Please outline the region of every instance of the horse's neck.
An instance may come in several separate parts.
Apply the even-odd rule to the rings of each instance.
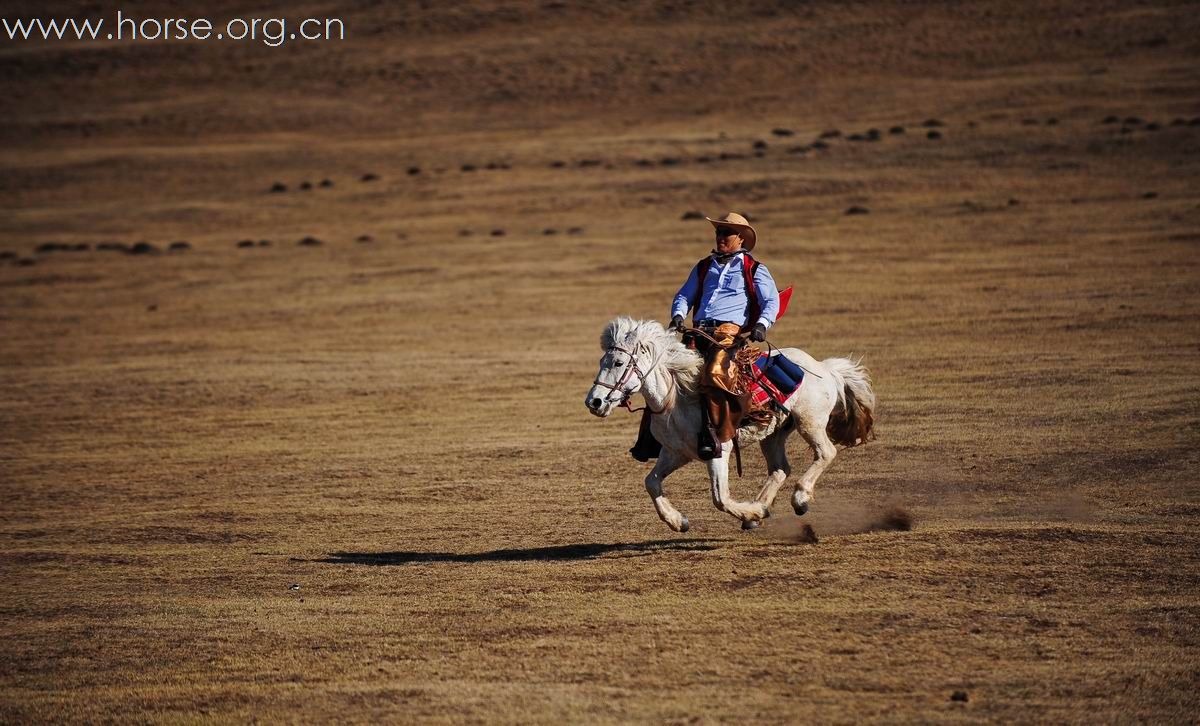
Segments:
[[[660,354],[660,360],[645,380],[642,392],[648,406],[655,411],[666,411],[675,407],[680,399],[680,387],[675,375],[661,358],[665,356],[666,350]]]
[[[672,378],[671,372],[664,365],[659,365],[647,376],[642,389],[642,393],[648,407],[654,411],[663,412],[674,406],[678,385]]]

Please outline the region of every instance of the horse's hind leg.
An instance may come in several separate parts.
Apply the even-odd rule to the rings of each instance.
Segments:
[[[769,516],[770,509],[782,485],[791,472],[791,468],[786,456],[786,441],[791,428],[777,431],[760,442],[763,453],[768,466],[768,476],[756,499],[764,508],[764,516]],[[746,530],[757,529],[760,525],[760,521],[743,521],[742,528]]]
[[[676,532],[687,532],[690,526],[687,518],[678,511],[663,494],[663,482],[665,478],[685,464],[686,460],[664,447],[654,467],[645,479],[645,487],[652,500],[659,518]]]
[[[792,496],[792,504],[797,515],[804,515],[808,510],[814,487],[817,480],[830,465],[837,454],[837,449],[828,436],[823,422],[820,427],[809,428],[801,426],[801,434],[810,445],[814,453],[814,459],[797,484]]]
[[[766,461],[768,470],[768,476],[756,499],[769,509],[772,505],[781,487],[792,471],[786,455],[786,441],[791,430],[790,426],[775,432],[763,440],[760,445]]]

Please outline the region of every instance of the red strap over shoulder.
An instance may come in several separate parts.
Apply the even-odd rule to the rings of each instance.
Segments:
[[[756,288],[754,284],[754,276],[761,263],[753,259],[748,253],[743,256],[749,261],[743,267],[747,294],[750,300],[746,325],[748,329],[756,324],[761,311]],[[779,309],[776,317],[776,321],[784,316],[794,289],[790,286],[779,292]]]
[[[708,271],[709,263],[712,257],[705,257],[698,262],[696,266],[697,282],[697,288],[694,300],[691,301],[691,310],[694,318],[696,312],[701,298],[703,294],[704,282]]]
[[[745,283],[745,290],[749,300],[745,329],[751,329],[757,322],[761,311],[761,307],[754,281],[754,276],[760,263],[748,253],[743,253],[743,271]]]

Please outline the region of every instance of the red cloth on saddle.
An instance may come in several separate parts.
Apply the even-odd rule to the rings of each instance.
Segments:
[[[751,408],[770,408],[770,402],[773,400],[781,404],[788,398],[781,394],[778,390],[756,366],[752,369],[755,373],[748,380],[747,387],[751,395]]]
[[[785,399],[779,395],[778,391],[764,377],[761,381],[757,380],[751,380],[748,386],[751,394],[751,406],[754,408],[769,408],[772,398],[781,404]]]
[[[743,372],[746,382],[746,389],[751,395],[751,409],[771,408],[770,404],[772,400],[780,404],[784,403],[798,388],[803,379],[795,381],[795,385],[788,384],[791,390],[783,390],[771,380],[765,370],[767,364],[772,362],[768,353],[760,350],[758,356],[754,358],[750,365],[744,367]],[[786,375],[780,380],[788,380]]]

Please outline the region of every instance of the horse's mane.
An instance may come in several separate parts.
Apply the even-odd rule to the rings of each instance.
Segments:
[[[621,316],[609,322],[601,334],[601,346],[605,351],[617,344],[651,358],[642,363],[647,366],[654,357],[661,356],[659,362],[669,370],[682,390],[688,394],[695,391],[702,361],[701,357],[678,341],[673,333],[666,331],[660,323],[652,320],[638,321],[626,316]]]

